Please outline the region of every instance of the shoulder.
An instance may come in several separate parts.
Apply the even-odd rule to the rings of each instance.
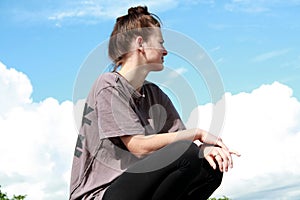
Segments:
[[[111,72],[106,72],[108,73],[104,73],[99,76],[98,77],[95,81],[91,88],[89,95],[89,97],[93,97],[94,98],[102,91],[106,89],[110,90],[111,89],[115,88],[116,84],[116,74]]]
[[[112,72],[108,72],[106,73],[105,73],[99,76],[96,82],[96,85],[100,86],[101,89],[112,86],[115,86],[118,78],[117,74],[116,74]]]
[[[112,72],[106,72],[108,73],[104,73],[99,76],[94,83],[93,88],[94,90],[99,92],[100,91],[104,89],[111,88],[115,88],[117,84],[118,78],[117,74]]]
[[[163,92],[160,88],[159,86],[152,82],[145,80],[144,85],[145,87],[149,89],[154,90],[161,92]]]
[[[145,81],[144,83],[145,89],[149,95],[150,92],[153,96],[154,96],[158,98],[161,98],[163,100],[169,100],[169,98],[167,94],[156,84],[152,82],[148,81]]]

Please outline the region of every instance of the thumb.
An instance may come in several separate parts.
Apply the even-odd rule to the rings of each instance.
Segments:
[[[216,168],[217,167],[215,162],[211,156],[207,156],[205,157],[208,162],[213,169],[215,170]]]

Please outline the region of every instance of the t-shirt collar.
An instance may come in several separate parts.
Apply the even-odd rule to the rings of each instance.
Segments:
[[[136,90],[134,88],[127,80],[127,79],[123,77],[120,73],[116,72],[114,72],[116,75],[115,79],[116,85],[122,89],[124,89],[128,91],[131,96],[131,97],[136,99],[142,97],[142,95]]]

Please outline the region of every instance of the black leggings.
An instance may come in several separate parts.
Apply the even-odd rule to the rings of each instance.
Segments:
[[[151,154],[147,157],[139,161],[128,169],[110,185],[104,195],[103,200],[199,200],[206,199],[218,188],[221,183],[223,174],[218,169],[214,170],[204,158],[200,158],[199,153],[199,148],[195,144],[188,141],[178,141],[167,146]]]

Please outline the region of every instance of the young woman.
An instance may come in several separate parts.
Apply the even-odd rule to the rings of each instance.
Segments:
[[[184,125],[168,96],[156,85],[145,80],[149,72],[163,70],[164,57],[168,51],[164,48],[159,19],[154,15],[149,13],[146,7],[140,7],[129,8],[127,15],[117,18],[109,43],[109,55],[116,66],[113,72],[103,74],[97,80],[93,86],[85,104],[81,127],[76,146],[71,177],[70,199],[137,200],[194,200],[207,199],[221,183],[223,172],[233,165],[231,154],[239,154],[236,152],[230,151],[220,139],[205,131],[198,129],[186,130]],[[200,147],[193,143],[196,139],[203,143]]]

